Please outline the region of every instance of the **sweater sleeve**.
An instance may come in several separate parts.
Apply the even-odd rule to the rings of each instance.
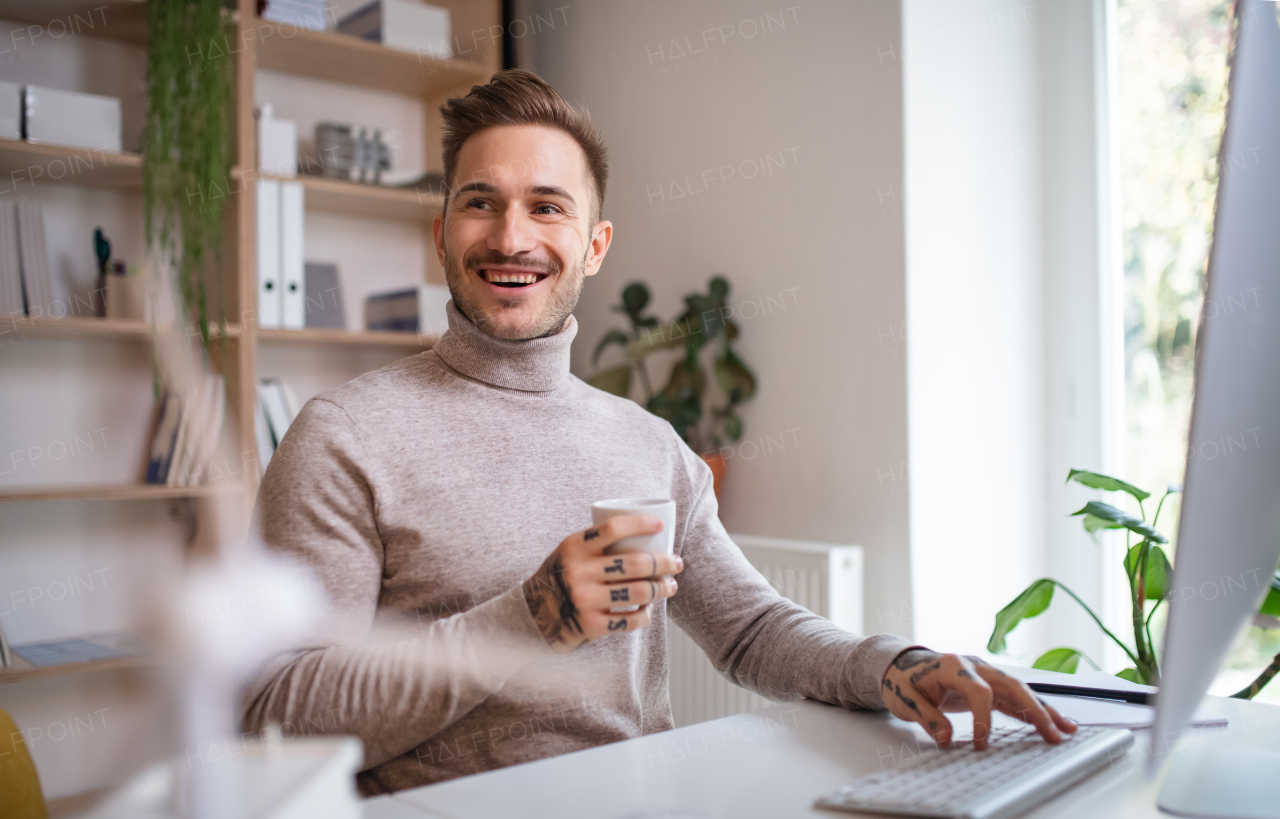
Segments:
[[[690,507],[683,511],[683,536],[676,546],[685,563],[677,594],[667,603],[670,616],[704,651],[718,671],[730,681],[773,700],[790,700],[801,696],[849,708],[884,709],[879,686],[891,660],[912,644],[893,634],[858,637],[781,596],[747,560],[720,523],[709,468],[689,451],[684,460],[693,482]]]
[[[538,630],[519,585],[462,613],[423,625],[401,626],[393,638],[375,638],[373,624],[381,590],[384,551],[376,519],[376,482],[364,455],[368,452],[357,427],[338,405],[319,398],[308,403],[291,426],[264,475],[253,517],[268,549],[301,561],[315,576],[329,597],[331,610],[305,643],[267,663],[245,692],[243,717],[245,730],[256,731],[275,721],[285,733],[343,733],[363,740],[366,770],[403,754],[463,717],[495,691],[525,662],[552,654]]]

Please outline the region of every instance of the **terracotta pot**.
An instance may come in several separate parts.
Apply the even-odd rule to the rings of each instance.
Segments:
[[[708,464],[713,474],[713,487],[714,493],[718,502],[720,500],[722,483],[725,473],[727,465],[725,457],[718,452],[709,452],[705,453],[701,453],[700,457]]]

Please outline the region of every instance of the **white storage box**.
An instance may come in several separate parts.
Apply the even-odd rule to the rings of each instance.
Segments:
[[[116,98],[58,90],[29,85],[23,91],[25,117],[24,124],[26,138],[29,142],[52,144],[118,152],[122,149],[120,100]]]
[[[453,58],[450,10],[444,8],[427,5],[415,0],[375,0],[339,21],[337,30],[342,33],[381,43],[385,46],[413,52],[420,55],[441,59]]]

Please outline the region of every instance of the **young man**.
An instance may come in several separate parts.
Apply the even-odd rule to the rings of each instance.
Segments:
[[[306,404],[264,475],[256,516],[268,547],[298,557],[313,569],[332,599],[335,614],[312,643],[272,660],[246,695],[245,723],[253,731],[275,721],[299,730],[358,735],[364,742],[366,770],[358,778],[363,794],[393,791],[672,728],[665,649],[669,615],[693,637],[727,679],[774,699],[808,697],[849,708],[880,709],[919,723],[942,741],[951,735],[943,710],[972,708],[981,746],[993,707],[1033,722],[1051,743],[1073,728],[1015,680],[974,658],[938,654],[888,634],[858,638],[783,598],[747,563],[718,520],[710,470],[664,422],[633,403],[593,389],[569,373],[569,349],[578,327],[572,314],[586,277],[597,274],[610,244],[613,225],[600,219],[607,171],[604,145],[589,119],[531,73],[511,70],[446,103],[443,148],[449,196],[432,229],[452,296],[448,331],[432,350],[363,376]],[[591,502],[614,497],[674,498],[677,508],[674,556],[605,557],[604,549],[623,537],[660,531],[658,520],[636,514],[589,527]],[[397,643],[370,639],[376,613],[417,618]]]

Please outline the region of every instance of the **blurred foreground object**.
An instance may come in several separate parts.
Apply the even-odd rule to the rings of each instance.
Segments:
[[[5,744],[12,746],[0,753],[0,757],[11,755],[13,759],[5,760],[0,766],[0,815],[6,819],[47,819],[47,812],[36,769],[26,747],[23,734],[7,713],[0,708],[0,734],[9,738]]]

